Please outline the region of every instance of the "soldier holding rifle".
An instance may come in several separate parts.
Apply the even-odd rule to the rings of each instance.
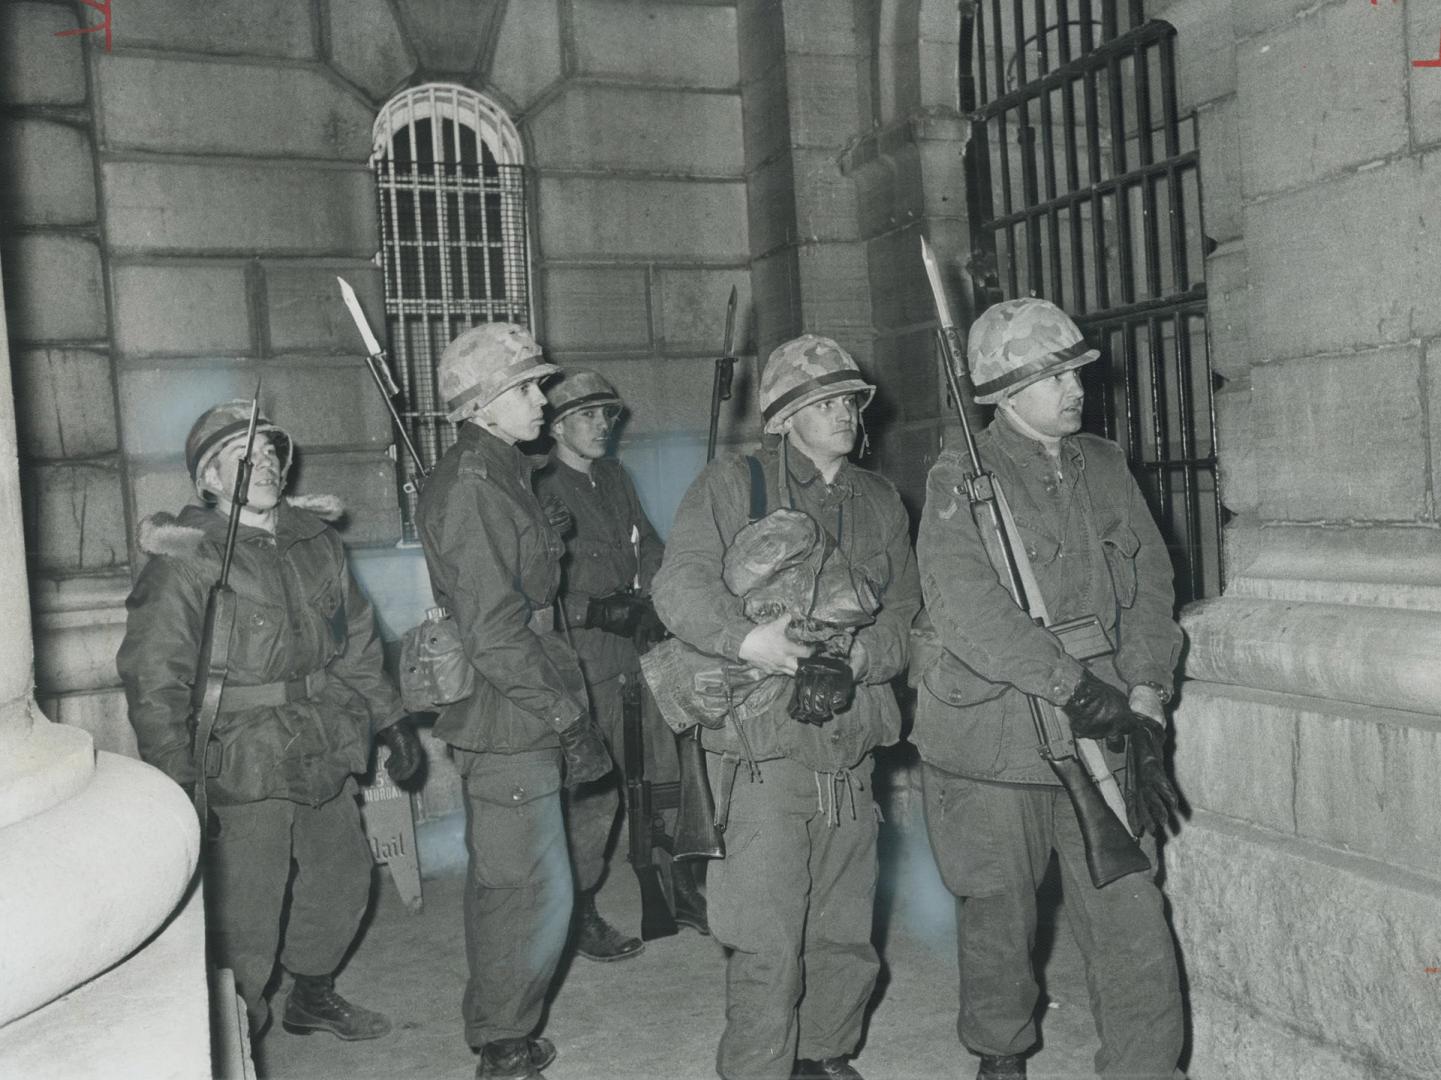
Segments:
[[[281,962],[295,977],[282,1019],[287,1030],[325,1030],[347,1040],[376,1038],[391,1030],[386,1017],[348,1002],[334,989],[333,974],[355,938],[369,901],[373,859],[362,829],[355,776],[366,772],[374,736],[390,749],[386,770],[401,785],[417,774],[424,757],[411,720],[385,675],[370,604],[351,579],[339,535],[326,523],[341,512],[334,498],[282,496],[292,455],[291,439],[244,401],[219,405],[199,417],[185,443],[185,459],[201,504],[146,519],[140,528],[139,546],[151,556],[129,597],[126,633],[117,660],[141,754],[208,805],[205,864],[210,926],[219,964],[232,968],[255,1035],[270,1018],[264,993],[280,948],[283,905],[289,892],[289,911]],[[197,656],[213,645],[220,664],[197,673]],[[198,723],[193,702],[214,704]]]
[[[981,1058],[979,1078],[1012,1080],[1026,1076],[1025,1057],[1038,1041],[1034,1017],[1039,994],[1032,953],[1036,928],[1036,892],[1054,850],[1058,857],[1067,913],[1085,957],[1093,1011],[1102,1044],[1094,1064],[1100,1077],[1174,1077],[1184,1035],[1176,956],[1155,877],[1153,840],[1137,863],[1100,873],[1101,849],[1079,789],[1116,788],[1107,769],[1122,772],[1127,792],[1120,816],[1134,833],[1162,831],[1177,803],[1162,762],[1165,711],[1183,635],[1173,617],[1172,567],[1162,539],[1119,446],[1080,431],[1083,393],[1076,369],[1098,357],[1063,311],[1043,299],[1005,301],[986,310],[970,329],[969,358],[977,403],[996,405],[995,418],[974,440],[982,473],[963,445],[946,449],[930,472],[917,551],[926,603],[911,676],[920,686],[914,740],[921,753],[928,832],[946,886],[958,899],[961,1041]],[[1107,631],[1115,650],[1084,662],[1073,657],[1057,624],[1085,619]],[[1097,783],[1078,784],[1059,760],[1098,739],[1108,747]],[[998,547],[979,513],[978,476],[997,489],[1006,540]],[[1038,749],[1037,725],[1059,705],[1070,727]],[[1103,824],[1121,825],[1098,799]]]
[[[870,750],[898,738],[901,718],[889,680],[906,667],[909,626],[921,603],[906,514],[891,483],[847,460],[861,432],[860,414],[874,392],[844,349],[828,338],[806,335],[781,345],[770,355],[759,385],[765,432],[781,437],[779,447],[751,456],[725,456],[708,465],[684,496],[653,588],[657,612],[676,637],[700,653],[700,664],[719,670],[721,714],[702,734],[718,814],[726,823],[724,858],[710,864],[707,877],[710,926],[728,949],[726,1027],[718,1052],[718,1072],[729,1080],[788,1080],[792,1077],[859,1078],[851,1063],[879,967],[871,936],[876,874],[877,817],[872,796]]]
[[[538,475],[537,488],[544,504],[563,504],[573,522],[565,532],[561,603],[589,690],[593,712],[614,757],[621,758],[624,689],[641,676],[637,647],[661,631],[647,592],[662,555],[662,543],[642,507],[633,483],[620,462],[608,455],[613,428],[624,405],[614,386],[595,371],[573,369],[547,387],[553,448],[550,465]],[[577,886],[577,952],[590,960],[609,961],[635,956],[644,946],[639,939],[624,935],[599,915],[594,896],[605,872],[607,850],[620,805],[615,787],[608,783],[588,785],[567,799],[567,826]],[[645,725],[645,775],[657,782],[673,781],[678,775],[674,737],[655,717]],[[704,901],[684,863],[671,866],[676,920],[705,932]]]

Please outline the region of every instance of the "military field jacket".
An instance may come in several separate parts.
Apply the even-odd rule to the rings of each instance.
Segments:
[[[219,805],[278,797],[316,806],[337,794],[348,776],[366,772],[373,732],[394,723],[403,713],[398,695],[384,672],[371,606],[350,575],[340,537],[320,516],[293,504],[278,506],[275,533],[240,525],[229,581],[237,599],[228,673],[208,759],[210,799]],[[213,509],[191,505],[175,517],[164,513],[145,520],[140,529],[141,548],[151,555],[128,600],[128,627],[116,661],[142,757],[182,784],[195,782],[187,725],[209,591],[219,574],[229,520]],[[319,687],[311,697],[281,705],[230,710],[233,689],[298,680],[309,675]],[[296,500],[316,506],[321,500]]]
[[[976,778],[1029,783],[1057,782],[1037,751],[1037,740],[1024,692],[1061,705],[1081,678],[1081,665],[1064,653],[1056,637],[1015,606],[985,551],[964,490],[971,463],[963,450],[946,450],[931,469],[917,547],[926,611],[919,624],[933,626],[938,649],[919,646],[912,679],[920,688],[914,739],[924,760],[949,771]],[[1170,688],[1183,636],[1174,618],[1173,569],[1164,542],[1118,445],[1086,433],[1062,439],[1059,463],[1000,415],[976,438],[982,461],[1003,488],[1052,622],[1096,614],[1116,645],[1115,656],[1089,662],[1098,676],[1126,689],[1146,681]]]
[[[757,760],[785,756],[819,772],[854,767],[871,748],[895,741],[899,735],[899,710],[889,681],[905,669],[908,657],[908,629],[920,606],[920,589],[907,518],[894,485],[879,475],[844,461],[831,484],[827,484],[807,457],[793,450],[788,454],[793,507],[811,515],[836,543],[836,552],[872,584],[881,604],[875,623],[858,630],[856,641],[864,644],[869,661],[851,707],[821,727],[796,722],[787,715],[788,693],[762,715],[748,721],[744,735]],[[724,554],[734,537],[750,521],[751,473],[744,457],[732,455],[709,464],[692,485],[680,505],[654,585],[654,598],[660,618],[675,635],[703,652],[738,664],[740,643],[755,626],[743,613],[742,599],[729,591],[722,580]],[[731,718],[719,728],[703,730],[702,740],[707,749],[745,756],[747,747]],[[768,509],[792,505],[780,494],[778,452],[770,450],[758,453],[766,479]]]
[[[444,708],[434,732],[452,745],[474,751],[517,752],[559,746],[557,734],[587,710],[587,697],[577,656],[560,634],[539,625],[549,619],[560,579],[561,537],[547,521],[532,487],[533,459],[473,423],[462,424],[457,442],[442,458],[427,481],[418,508],[417,521],[436,601],[449,609],[477,678],[473,695]]]
[[[646,593],[662,558],[663,544],[643,509],[631,479],[619,461],[607,457],[593,462],[589,476],[570,467],[553,454],[549,464],[537,476],[537,487],[543,502],[552,496],[565,503],[575,522],[564,538],[561,597],[572,632],[572,640],[588,682],[591,686],[624,672],[638,670],[638,657],[632,640],[604,631],[582,627],[589,601],[637,585]],[[638,542],[631,544],[632,527],[638,532]]]

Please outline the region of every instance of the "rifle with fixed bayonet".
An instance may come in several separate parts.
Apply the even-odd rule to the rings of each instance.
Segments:
[[[922,255],[939,322],[938,338],[947,384],[959,417],[972,470],[964,483],[973,519],[991,562],[1017,606],[1056,635],[1068,653],[1082,662],[1110,653],[1112,645],[1095,615],[1048,626],[1038,588],[1027,592],[1017,547],[1008,530],[1004,494],[996,477],[982,466],[957,373],[963,369],[965,350],[953,320],[934,254],[923,236]],[[1076,738],[1063,711],[1045,699],[1026,695],[1042,755],[1067,792],[1079,821],[1089,875],[1097,888],[1126,875],[1150,869],[1150,862],[1129,830],[1122,795],[1096,741]]]
[[[189,726],[192,739],[191,754],[195,771],[194,804],[201,823],[201,842],[204,843],[208,813],[207,773],[208,749],[228,672],[230,651],[237,610],[236,595],[228,583],[242,511],[248,501],[248,490],[253,468],[253,446],[258,424],[260,383],[258,379],[252,402],[243,455],[239,461],[231,501],[226,538],[219,575],[209,591],[195,676],[192,686]]]

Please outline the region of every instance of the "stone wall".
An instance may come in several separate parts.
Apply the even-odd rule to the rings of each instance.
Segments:
[[[427,601],[417,552],[402,551],[387,417],[357,354],[358,340],[333,287],[336,273],[351,279],[376,324],[383,310],[375,200],[368,163],[375,112],[398,88],[427,81],[454,81],[488,94],[509,111],[523,137],[531,172],[535,317],[539,335],[559,363],[593,366],[613,378],[634,407],[623,453],[662,529],[704,456],[705,398],[731,286],[740,290],[737,352],[754,350],[736,6],[702,0],[450,0],[189,4],[174,0],[129,0],[113,10],[113,49],[96,36],[55,38],[78,21],[71,3],[21,0],[0,5],[0,235],[11,271],[8,293],[41,701],[52,716],[88,727],[102,747],[134,752],[112,662],[124,624],[123,600],[139,560],[131,539],[142,516],[179,507],[191,496],[179,452],[189,423],[209,403],[249,395],[261,377],[263,405],[303,448],[294,488],[340,494],[349,510],[345,537],[391,635],[416,621]],[[721,433],[728,442],[753,436],[754,366],[747,362]]]
[[[1438,225],[1437,145],[1441,142],[1441,71],[1410,63],[1436,55],[1441,13],[1426,5],[1185,0],[1156,6],[1177,28],[1183,97],[1199,116],[1207,233],[1220,242],[1207,261],[1213,365],[1226,382],[1216,399],[1223,502],[1234,517],[1226,532],[1225,594],[1187,611],[1187,678],[1176,715],[1176,768],[1194,815],[1168,851],[1169,888],[1191,988],[1194,1076],[1419,1077],[1441,1073],[1441,1049],[1431,1020],[1441,948],[1434,914],[1441,902],[1441,871],[1432,835],[1439,804],[1429,772],[1441,727],[1441,607],[1435,461],[1439,445],[1436,357],[1441,354],[1438,264],[1428,233]]]

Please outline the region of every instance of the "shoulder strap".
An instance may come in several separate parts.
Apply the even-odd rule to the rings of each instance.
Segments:
[[[749,468],[750,482],[750,507],[749,516],[751,521],[757,521],[766,515],[767,509],[767,498],[763,468],[757,457],[753,455],[747,455],[746,460]]]

